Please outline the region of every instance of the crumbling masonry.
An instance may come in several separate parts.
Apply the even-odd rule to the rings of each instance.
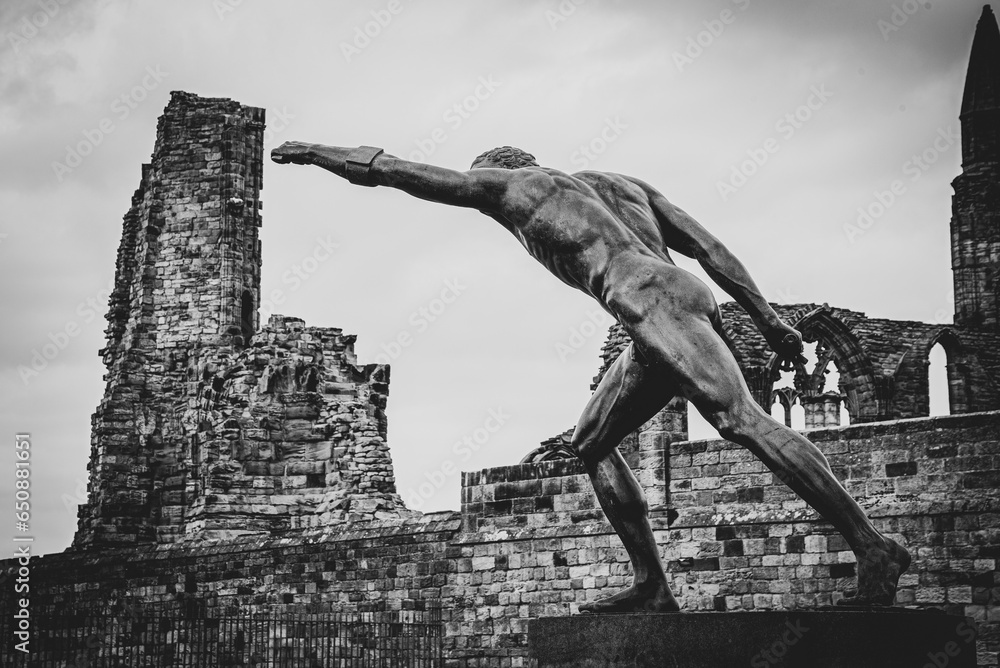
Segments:
[[[353,351],[354,338],[338,329],[305,327],[303,320],[274,316],[258,331],[261,253],[260,240],[264,110],[175,92],[159,123],[151,164],[143,166],[141,183],[125,218],[108,318],[108,346],[100,352],[108,369],[105,395],[94,415],[88,503],[80,507],[75,548],[238,536],[245,533],[271,533],[365,519],[399,519],[408,515],[396,493],[385,431],[389,367],[372,364],[359,367]]]

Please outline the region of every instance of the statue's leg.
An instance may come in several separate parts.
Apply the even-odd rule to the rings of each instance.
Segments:
[[[636,611],[667,612],[677,611],[679,607],[669,589],[648,517],[646,500],[638,482],[617,448],[622,439],[656,414],[674,394],[673,387],[662,372],[654,372],[640,364],[634,357],[631,346],[611,365],[585,409],[573,436],[573,443],[591,478],[599,502],[607,518],[620,537],[632,563],[634,579],[632,587],[606,599],[581,605],[581,612],[632,612]]]
[[[644,312],[644,319],[625,325],[634,341],[654,365],[662,365],[677,382],[681,391],[719,432],[723,437],[747,448],[845,537],[858,559],[858,596],[849,602],[860,605],[892,605],[899,577],[909,565],[910,557],[904,549],[878,532],[863,510],[834,476],[824,455],[808,439],[774,420],[752,398],[736,361],[716,329],[714,309],[706,308],[703,312],[678,310],[671,312]]]

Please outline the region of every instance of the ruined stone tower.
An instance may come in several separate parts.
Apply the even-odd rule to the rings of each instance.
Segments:
[[[272,533],[291,528],[391,516],[400,508],[386,442],[385,402],[388,391],[388,368],[380,365],[357,366],[353,351],[354,338],[335,328],[306,328],[301,320],[275,316],[258,332],[261,250],[258,234],[261,204],[264,110],[175,91],[159,123],[151,164],[143,166],[140,186],[125,217],[108,317],[107,346],[101,352],[107,369],[105,394],[93,418],[88,504],[81,506],[75,546],[177,541],[187,537],[223,537],[241,533]]]
[[[976,27],[960,114],[962,141],[962,173],[953,181],[952,254],[956,325],[1000,331],[1000,35],[994,14],[987,4]]]

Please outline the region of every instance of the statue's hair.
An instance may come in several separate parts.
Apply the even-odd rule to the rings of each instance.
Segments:
[[[509,169],[516,169],[531,166],[539,166],[534,156],[518,148],[509,146],[502,146],[485,152],[478,156],[472,163],[471,168],[476,168],[478,164],[485,161],[491,163],[491,166]]]

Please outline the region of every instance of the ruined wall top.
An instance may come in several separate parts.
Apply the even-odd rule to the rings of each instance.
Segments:
[[[353,336],[333,327],[307,327],[301,319],[275,315],[259,328],[260,240],[264,111],[229,100],[174,92],[158,123],[154,152],[125,216],[117,260],[116,283],[109,305],[108,345],[102,352],[108,369],[106,391],[93,417],[88,502],[80,507],[75,547],[160,543],[261,534],[403,517],[407,514],[397,494],[387,442],[388,366],[357,364]]]
[[[115,285],[108,309],[107,347],[101,352],[109,369],[122,362],[129,351],[146,354],[172,347],[201,343],[244,343],[257,325],[256,307],[259,303],[260,257],[258,230],[260,223],[264,110],[221,98],[204,98],[184,92],[174,92],[157,126],[157,136],[151,162],[143,166],[141,180],[125,219],[118,253]]]

